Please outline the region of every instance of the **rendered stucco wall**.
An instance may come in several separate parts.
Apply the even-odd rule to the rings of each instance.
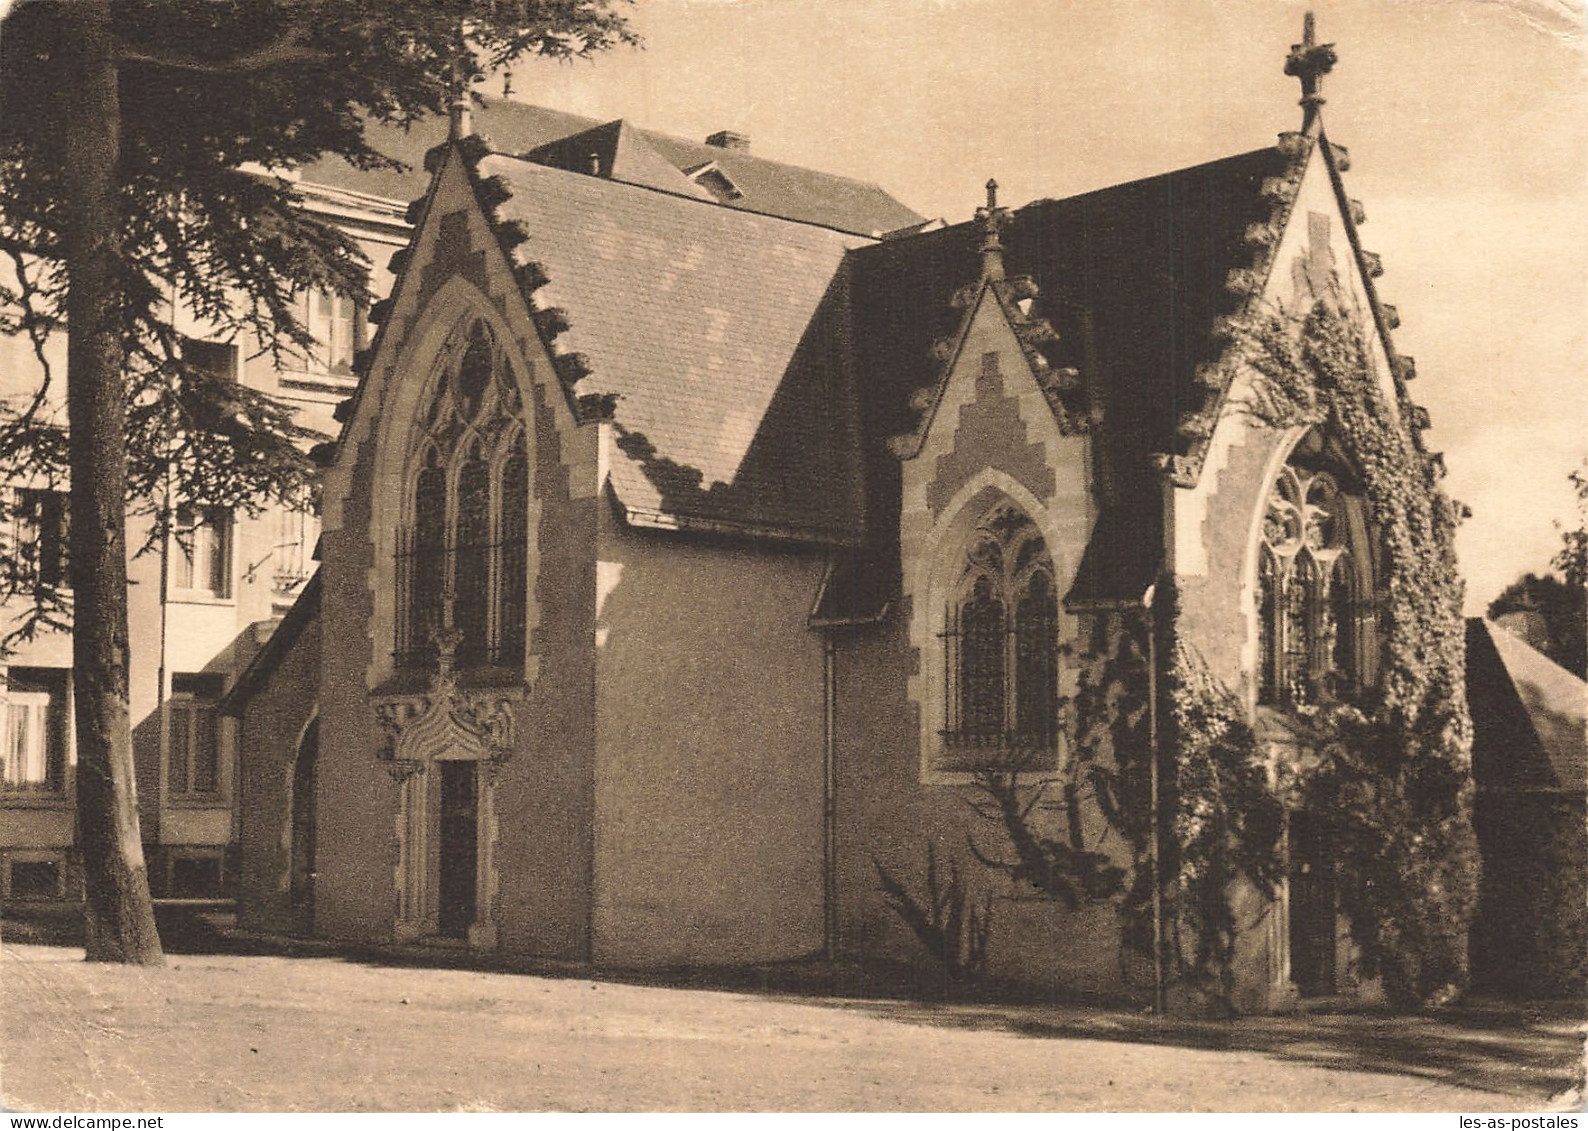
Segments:
[[[613,530],[603,536],[597,627],[597,710],[595,959],[611,966],[765,962],[809,956],[823,944],[823,644],[805,624],[825,559],[820,552],[699,543],[686,537]]]
[[[292,850],[293,784],[300,739],[316,708],[321,661],[320,628],[317,621],[307,625],[266,685],[250,700],[238,727],[240,872],[238,879],[238,923],[245,929],[273,934],[287,934],[296,928],[290,898]]]
[[[971,837],[984,855],[1012,861],[1016,857],[1000,824],[976,814],[971,805],[983,797],[972,784],[923,784],[917,709],[905,692],[915,663],[904,626],[909,609],[902,609],[881,626],[836,631],[837,828],[838,932],[841,953],[863,962],[911,966],[928,980],[938,975],[934,964],[888,904],[879,887],[877,864],[884,866],[921,900],[925,893],[928,840],[936,843],[940,873],[951,859],[976,899],[992,896],[992,933],[988,951],[988,973],[1042,996],[1067,997],[1092,993],[1110,998],[1150,995],[1151,986],[1139,969],[1132,984],[1123,981],[1119,921],[1111,902],[1071,911],[975,861],[967,846]],[[1101,816],[1090,803],[1082,808],[1085,840],[1125,861],[1118,835],[1105,839]],[[1048,835],[1062,836],[1061,814],[1039,807],[1033,818]]]

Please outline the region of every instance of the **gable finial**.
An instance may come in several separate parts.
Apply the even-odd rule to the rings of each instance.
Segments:
[[[977,209],[976,216],[982,225],[982,239],[980,247],[983,280],[1000,281],[1005,277],[1000,236],[1000,229],[1010,216],[1008,209],[999,207],[997,201],[998,184],[995,180],[989,179],[986,184],[986,206]]]
[[[1286,75],[1299,78],[1302,88],[1301,106],[1304,112],[1302,130],[1307,133],[1317,128],[1320,118],[1320,109],[1325,100],[1322,94],[1322,78],[1330,72],[1339,60],[1333,44],[1321,44],[1316,41],[1314,12],[1309,11],[1305,13],[1302,43],[1292,45],[1283,70]]]

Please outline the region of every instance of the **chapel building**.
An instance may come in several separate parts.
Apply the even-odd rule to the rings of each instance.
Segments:
[[[1378,678],[1378,545],[1357,468],[1325,427],[1269,425],[1244,409],[1253,379],[1237,348],[1241,321],[1329,302],[1365,326],[1372,383],[1423,454],[1402,358],[1344,180],[1348,155],[1322,129],[1317,66],[1304,65],[1304,127],[1254,151],[1075,197],[1004,208],[993,187],[970,223],[926,223],[877,189],[749,157],[744,139],[724,134],[707,150],[613,121],[524,146],[471,137],[456,113],[395,273],[325,484],[319,573],[228,700],[239,720],[243,924],[352,942],[433,945],[616,968],[772,963],[816,956],[918,963],[921,947],[891,906],[883,875],[920,889],[931,843],[990,907],[989,972],[1031,986],[1131,996],[1151,989],[1114,902],[1035,899],[1015,869],[974,863],[1011,852],[983,808],[982,774],[1010,769],[1055,791],[1071,843],[1126,867],[1129,852],[1099,802],[1075,792],[1080,740],[1070,708],[1098,659],[1152,643],[1131,633],[1132,618],[1167,619],[1260,724]],[[1357,984],[1325,854],[1303,811],[1290,815],[1290,876],[1239,940],[1238,1004],[1259,1009]],[[1319,58],[1310,35],[1292,57]]]

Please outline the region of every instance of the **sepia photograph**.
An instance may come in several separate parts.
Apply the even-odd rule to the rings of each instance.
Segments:
[[[1588,1102],[1588,13],[1572,0],[0,0],[0,1106],[16,1126],[158,1128],[177,1113],[916,1112],[1411,1113],[1539,1113],[1569,1128]]]

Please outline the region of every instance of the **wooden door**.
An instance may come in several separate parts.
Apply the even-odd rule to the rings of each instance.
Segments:
[[[476,916],[477,834],[477,765],[471,761],[441,761],[440,804],[439,933],[447,937],[466,938]]]
[[[1303,811],[1290,813],[1289,916],[1290,953],[1292,977],[1299,993],[1304,997],[1329,995],[1335,993],[1337,899],[1334,863],[1322,825]]]

